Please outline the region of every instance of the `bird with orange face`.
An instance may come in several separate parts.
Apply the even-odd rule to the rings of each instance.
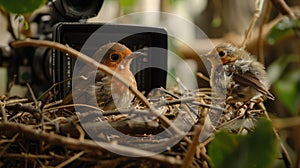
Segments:
[[[256,60],[256,58],[244,49],[233,45],[229,43],[223,43],[216,46],[215,49],[210,52],[205,57],[211,62],[212,66],[211,72],[210,81],[211,86],[217,90],[220,94],[226,94],[227,100],[229,102],[246,102],[252,99],[257,98],[262,96],[269,99],[274,100],[274,96],[268,91],[270,86],[267,80],[264,66]]]
[[[88,72],[86,75],[86,80],[81,83],[78,88],[73,89],[72,98],[73,96],[73,102],[82,103],[86,103],[90,100],[92,96],[95,96],[98,105],[100,109],[107,110],[113,110],[119,108],[126,108],[130,107],[131,102],[135,96],[131,92],[128,87],[124,85],[120,82],[113,76],[108,75],[101,71],[97,70],[97,71]],[[137,89],[136,79],[130,69],[131,61],[135,58],[144,54],[140,52],[132,52],[128,47],[119,43],[114,42],[103,45],[94,54],[93,58],[101,58],[100,63],[105,65],[118,74],[126,80],[128,84]]]

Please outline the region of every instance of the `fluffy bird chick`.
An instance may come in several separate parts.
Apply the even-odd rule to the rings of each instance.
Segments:
[[[212,66],[210,80],[211,87],[214,88],[218,95],[225,94],[229,103],[234,102],[245,102],[262,96],[272,100],[274,100],[274,96],[268,91],[270,86],[267,80],[266,75],[265,69],[263,65],[257,61],[255,57],[245,50],[229,43],[222,43],[215,47],[215,49],[210,52],[205,57],[211,62]]]

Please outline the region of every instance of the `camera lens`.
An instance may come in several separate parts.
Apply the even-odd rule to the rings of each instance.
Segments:
[[[52,82],[51,77],[51,72],[52,72],[51,68],[52,68],[51,64],[51,60],[50,58],[51,54],[51,50],[48,48],[44,48],[40,47],[42,48],[37,48],[35,51],[32,61],[33,67],[32,65],[34,75],[35,75],[37,81],[44,83],[50,83]]]
[[[91,7],[94,5],[93,1],[90,1],[86,2],[88,1],[77,0],[73,0],[69,1],[67,0],[65,1],[67,5],[71,8],[73,8],[73,10],[75,10],[79,12],[80,11],[85,11],[90,9],[94,7]]]
[[[103,0],[84,0],[86,1],[78,0],[55,0],[57,1],[52,1],[50,4],[51,10],[52,8],[51,14],[54,20],[58,21],[77,21],[81,19],[85,19],[96,16],[100,10],[102,6],[103,2]]]

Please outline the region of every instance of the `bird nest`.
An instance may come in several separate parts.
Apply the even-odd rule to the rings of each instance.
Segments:
[[[214,104],[213,94],[209,88],[200,88],[196,90],[189,90],[181,91],[177,88],[165,89],[161,88],[149,94],[147,100],[140,92],[128,85],[130,90],[137,96],[130,109],[120,109],[112,111],[104,111],[96,107],[85,104],[64,104],[60,101],[54,101],[55,94],[49,89],[43,99],[37,99],[27,84],[30,95],[26,98],[19,98],[2,96],[0,100],[1,108],[0,139],[0,166],[13,167],[115,167],[209,167],[210,156],[206,149],[214,137],[214,133],[223,130],[237,134],[246,134],[253,129],[255,123],[263,114],[268,115],[261,101],[254,101],[247,103],[223,103]],[[112,71],[84,55],[61,44],[45,41],[29,40],[13,43],[14,48],[26,45],[52,47],[61,51],[66,51],[71,55],[110,75],[115,75]],[[117,80],[123,81],[116,74]]]
[[[209,156],[206,149],[213,138],[213,135],[198,144],[199,134],[203,126],[205,117],[210,109],[222,110],[222,114],[214,128],[214,132],[223,129],[239,134],[244,134],[251,130],[257,120],[265,111],[261,102],[251,102],[247,104],[228,104],[222,109],[211,104],[211,90],[204,88],[181,93],[175,88],[166,90],[161,88],[148,99],[154,109],[160,112],[160,116],[156,116],[136,98],[132,109],[126,109],[104,112],[99,109],[81,104],[61,105],[62,101],[51,101],[51,92],[48,93],[49,97],[46,101],[37,100],[33,94],[25,98],[7,97],[3,95],[1,99],[0,136],[0,167],[7,167],[120,167],[179,167],[187,164],[196,167],[208,167]],[[176,129],[170,129],[168,133],[169,137],[154,136],[172,127],[186,129],[184,134],[177,142],[170,145],[163,143],[175,137]],[[80,112],[73,109],[74,105],[84,107],[85,111]],[[109,131],[111,127],[122,133],[124,137]],[[153,148],[164,148],[162,152],[153,153]],[[102,124],[104,120],[109,124]],[[142,156],[140,157],[129,157],[131,156]],[[86,128],[90,128],[87,133]],[[126,138],[129,136],[134,138]]]

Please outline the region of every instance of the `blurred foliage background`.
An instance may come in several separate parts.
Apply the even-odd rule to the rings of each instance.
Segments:
[[[300,32],[299,10],[298,9],[300,4],[299,0],[285,0],[295,15],[295,19],[283,14],[271,1],[264,1],[264,7],[262,13],[252,33],[251,38],[247,44],[247,50],[263,59],[260,59],[266,66],[270,83],[272,83],[272,91],[276,96],[276,100],[272,102],[266,100],[265,104],[270,114],[275,118],[283,118],[296,118],[294,124],[285,126],[284,123],[279,129],[279,133],[293,160],[293,167],[300,167],[299,159],[300,149],[300,122],[298,117],[300,109],[300,68],[299,64],[300,54],[300,42],[299,38]],[[105,22],[117,17],[135,12],[152,11],[159,11],[171,13],[178,15],[196,24],[211,40],[213,44],[217,44],[221,42],[231,42],[240,46],[255,11],[255,1],[249,0],[245,1],[237,0],[105,0],[102,8],[97,17],[87,20],[90,22]],[[213,167],[224,167],[224,161],[239,159],[243,156],[245,160],[238,165],[230,165],[230,167],[281,167],[284,163],[260,163],[266,161],[272,162],[271,159],[275,157],[280,157],[274,148],[276,144],[272,136],[270,123],[266,122],[259,124],[254,134],[248,137],[225,134],[221,133],[216,136],[209,151],[211,154]],[[0,0],[1,12],[2,14],[0,20],[1,24],[0,29],[1,38],[0,42],[1,46],[7,46],[12,37],[11,31],[15,33],[17,38],[22,39],[26,37],[34,37],[35,33],[34,27],[31,23],[30,17],[41,11],[47,11],[46,0]],[[199,71],[207,75],[206,70],[195,51],[191,50],[189,46],[186,46],[175,41],[171,42],[172,47],[182,58],[193,62],[195,72]],[[207,45],[202,43],[202,39],[192,30],[183,29],[179,26],[170,31],[180,31],[195,42],[193,48],[197,48],[197,52],[207,52]],[[162,18],[145,18],[145,20],[141,20],[139,24],[146,24]],[[1,92],[5,91],[7,81],[3,75],[1,81],[2,88]],[[199,87],[209,87],[208,82],[199,79]],[[21,89],[15,91],[16,95],[25,92]],[[249,162],[253,161],[262,165],[250,165]],[[9,30],[9,24],[12,24],[13,30]],[[267,144],[260,144],[263,140]],[[264,155],[257,155],[262,151]],[[255,156],[256,158],[249,157],[249,155]],[[244,154],[239,156],[238,152]],[[267,150],[263,150],[264,146]]]

